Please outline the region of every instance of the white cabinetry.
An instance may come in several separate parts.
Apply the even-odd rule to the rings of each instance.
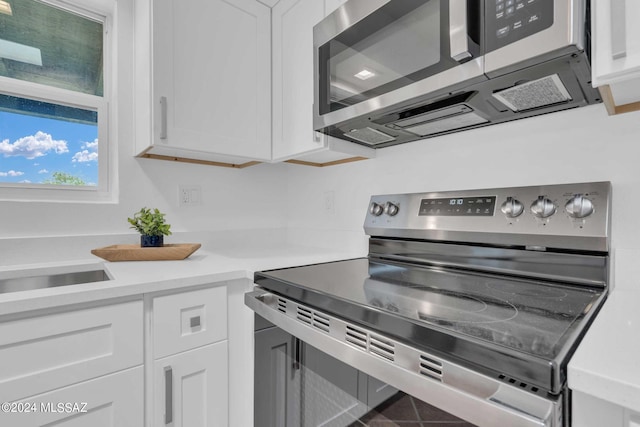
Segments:
[[[154,392],[155,407],[162,410],[155,410],[154,426],[161,426],[167,424],[177,427],[202,426],[211,427],[228,425],[228,411],[227,342],[223,341],[154,361],[154,377],[156,381]]]
[[[329,13],[342,4],[344,0],[280,0],[272,9],[273,59],[273,130],[272,141],[273,161],[295,159],[313,164],[323,165],[331,162],[362,157],[374,157],[375,150],[339,140],[314,132],[313,123],[313,99],[314,95],[313,78],[314,74],[313,53],[313,26]]]
[[[105,426],[139,426],[143,419],[143,311],[142,300],[102,306],[6,319],[0,323],[0,402],[20,402],[22,410],[16,406],[17,413],[0,412],[0,425],[25,426],[55,425],[72,426],[86,425]],[[30,411],[24,411],[24,404],[33,404]],[[57,407],[59,403],[65,404],[62,408]]]
[[[603,426],[618,427],[640,427],[640,414],[631,410],[615,404],[584,393],[574,391],[572,394],[572,425],[582,427],[599,427]]]
[[[151,330],[153,352],[149,364],[153,366],[153,371],[150,375],[154,392],[152,422],[153,426],[169,424],[175,427],[198,425],[211,427],[228,425],[229,414],[228,389],[227,302],[227,287],[221,284],[219,286],[174,294],[151,297]]]
[[[21,411],[0,415],[0,425],[16,427],[43,427],[47,426],[66,427],[140,427],[143,423],[143,366],[138,367],[84,382],[21,400],[15,405],[28,404],[31,409],[27,412]]]
[[[629,111],[640,110],[640,27],[637,23],[640,19],[640,3],[636,0],[600,0],[591,2],[592,12],[592,82],[594,87],[599,87],[609,114],[615,114]]]
[[[173,160],[198,160],[202,162],[239,167],[250,165],[252,160],[271,160],[271,131],[270,8],[254,0],[138,0],[135,7],[136,37],[136,155]]]

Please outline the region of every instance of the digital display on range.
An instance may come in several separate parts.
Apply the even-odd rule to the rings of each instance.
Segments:
[[[422,199],[418,216],[493,216],[495,210],[496,196],[480,196],[478,197],[446,198],[426,199]]]

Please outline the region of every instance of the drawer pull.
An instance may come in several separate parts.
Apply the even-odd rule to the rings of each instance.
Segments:
[[[173,423],[173,382],[172,369],[170,365],[164,369],[165,379],[165,425]]]
[[[190,324],[191,328],[199,327],[201,324],[201,320],[200,316],[197,316],[190,318]]]

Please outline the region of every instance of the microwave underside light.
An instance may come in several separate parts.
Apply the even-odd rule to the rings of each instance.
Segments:
[[[384,133],[375,129],[368,127],[358,129],[353,129],[343,135],[354,140],[368,144],[373,145],[394,141],[396,138],[390,135]]]

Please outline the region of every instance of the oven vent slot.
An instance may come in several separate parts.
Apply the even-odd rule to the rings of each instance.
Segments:
[[[330,329],[330,319],[327,317],[313,310],[311,310],[301,306],[296,306],[296,319],[304,323],[317,329],[321,330],[326,333],[329,333]]]
[[[367,333],[350,325],[347,325],[346,328],[345,340],[352,345],[359,348],[364,351],[367,351]]]
[[[277,301],[277,310],[281,312],[286,314],[286,311],[287,301],[281,298],[278,298]]]
[[[329,333],[330,329],[330,320],[329,318],[322,315],[317,312],[313,312],[313,325],[314,327],[323,331],[327,333]]]
[[[442,381],[442,363],[436,359],[430,356],[423,354],[419,355],[419,373],[424,376],[440,381]]]
[[[518,380],[504,375],[505,374],[501,374],[497,377],[502,381],[515,387],[517,387],[539,394],[544,395],[545,393],[536,386],[532,386],[528,384]]]
[[[309,310],[300,306],[297,306],[297,314],[296,318],[302,322],[308,324],[308,325],[312,325],[312,314],[311,310]]]
[[[371,353],[382,357],[390,361],[394,361],[395,355],[395,347],[394,343],[387,340],[381,337],[370,335],[369,350]]]

